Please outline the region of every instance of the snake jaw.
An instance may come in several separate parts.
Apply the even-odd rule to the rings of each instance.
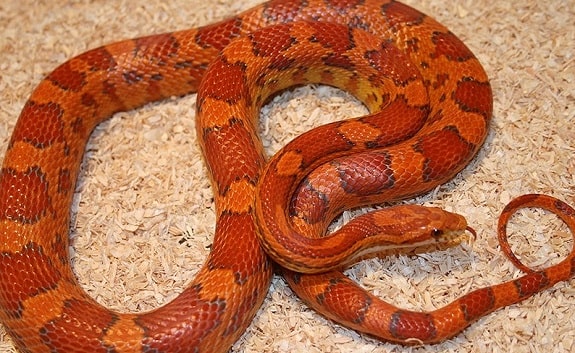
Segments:
[[[470,233],[475,240],[475,232],[470,228],[443,230],[439,229],[441,234],[437,236],[426,236],[419,240],[411,240],[401,243],[392,243],[382,244],[364,249],[355,253],[353,257],[346,261],[342,267],[346,267],[363,260],[374,258],[383,258],[392,255],[415,255],[440,250],[445,250],[449,248],[457,246],[470,239],[466,235]]]
[[[419,242],[413,244],[414,247],[431,246],[436,246],[442,249],[449,247],[455,246],[460,244],[468,239],[467,234],[467,229],[451,229],[442,231],[441,235],[437,237],[430,237],[429,239],[425,239]]]

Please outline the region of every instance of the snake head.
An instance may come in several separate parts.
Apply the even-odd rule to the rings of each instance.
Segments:
[[[412,225],[406,225],[405,232],[405,244],[409,244],[413,243],[416,246],[430,244],[450,244],[449,246],[457,245],[466,239],[466,235],[471,235],[475,240],[476,236],[475,230],[468,225],[466,219],[461,215],[433,207],[426,207],[414,205],[407,205],[408,211],[412,213]]]
[[[415,205],[400,205],[380,210],[353,220],[346,225],[352,233],[361,229],[365,237],[361,242],[360,249],[345,262],[349,264],[359,260],[372,257],[381,257],[396,253],[420,253],[433,250],[444,249],[455,246],[468,239],[467,237],[470,233],[475,239],[476,233],[467,223],[466,219],[461,215],[438,208]]]

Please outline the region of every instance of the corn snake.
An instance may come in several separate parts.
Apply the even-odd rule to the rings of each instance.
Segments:
[[[137,76],[134,76],[134,78],[137,78]],[[63,208],[66,209],[66,207]],[[297,200],[299,200],[298,198]],[[93,349],[92,351],[94,351]]]

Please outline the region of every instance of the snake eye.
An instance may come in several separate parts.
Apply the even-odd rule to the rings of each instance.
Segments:
[[[431,231],[431,235],[433,238],[437,238],[444,234],[443,230],[435,228]]]

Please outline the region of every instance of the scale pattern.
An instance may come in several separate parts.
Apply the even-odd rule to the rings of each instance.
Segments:
[[[397,208],[353,221],[342,236],[321,237],[328,222],[345,207],[406,197],[422,193],[451,178],[471,160],[483,142],[493,113],[490,82],[476,58],[453,34],[432,19],[403,4],[387,0],[272,0],[227,20],[204,27],[122,41],[88,51],[62,64],[40,83],[24,107],[11,138],[0,176],[0,320],[21,352],[226,352],[247,328],[268,291],[273,266],[261,246],[284,267],[289,284],[307,303],[327,316],[362,331],[396,342],[436,342],[455,335],[483,314],[515,302],[573,275],[573,256],[553,267],[504,284],[474,291],[432,314],[403,311],[373,298],[335,270],[320,274],[298,274],[288,269],[306,272],[328,271],[352,260],[368,246],[439,238],[439,226],[459,232],[467,227],[464,218],[443,211],[419,208]],[[96,125],[116,112],[133,109],[151,101],[198,91],[198,134],[213,183],[218,218],[212,250],[200,272],[184,292],[167,305],[143,314],[117,313],[100,306],[78,286],[70,265],[67,246],[71,201],[87,139]],[[292,142],[267,164],[255,125],[259,109],[273,93],[294,85],[316,82],[345,88],[362,100],[374,114],[359,119],[327,125]],[[406,218],[417,229],[423,221],[432,231],[407,239],[396,235],[407,231],[388,219]],[[554,213],[569,214],[567,207],[553,208]],[[501,234],[502,244],[506,244],[504,218]]]

